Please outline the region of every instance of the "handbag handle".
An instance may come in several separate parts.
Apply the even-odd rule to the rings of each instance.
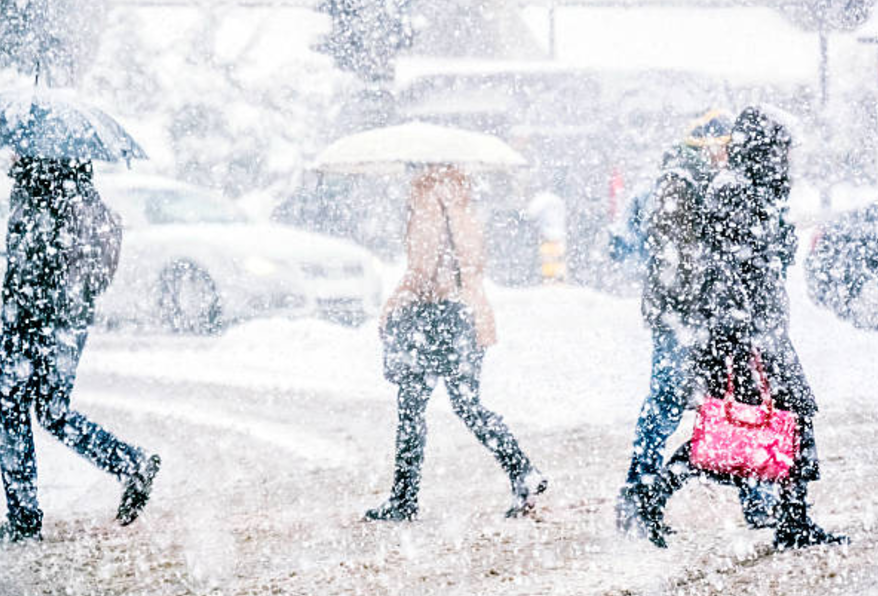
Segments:
[[[774,403],[771,394],[769,381],[764,369],[760,351],[754,347],[752,351],[751,361],[759,377],[760,385],[760,390],[763,400],[763,404],[767,406],[769,410],[773,409]]]
[[[750,426],[766,426],[771,418],[774,406],[769,383],[762,361],[760,352],[755,347],[751,353],[750,363],[759,378],[759,388],[763,403],[759,406],[745,405],[747,411],[752,411],[754,407],[758,407],[762,414],[758,420],[752,421],[744,420],[734,415],[733,411],[736,401],[734,397],[734,386],[733,363],[731,356],[726,357],[727,371],[727,387],[723,406],[726,417],[731,423]]]

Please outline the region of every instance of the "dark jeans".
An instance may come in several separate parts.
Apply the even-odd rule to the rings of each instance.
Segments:
[[[397,366],[388,377],[398,384],[398,424],[396,440],[396,458],[392,499],[397,505],[410,511],[416,511],[427,430],[425,411],[432,392],[439,380],[443,378],[455,413],[485,447],[489,449],[513,482],[531,469],[531,463],[500,416],[482,405],[479,395],[479,380],[484,353],[477,345],[470,317],[460,306],[453,303],[441,303],[434,305],[417,305],[399,314],[388,324],[388,333],[396,335],[386,341],[409,346],[412,356],[405,366]],[[409,344],[409,339],[399,337],[400,329],[415,329],[418,337]],[[396,348],[386,345],[388,353]],[[417,321],[406,320],[412,317],[419,317]]]
[[[674,332],[667,330],[653,330],[653,343],[652,373],[649,393],[642,406],[635,430],[634,448],[627,478],[628,486],[650,485],[655,482],[663,467],[663,453],[668,439],[678,428],[689,398],[691,371],[686,370],[689,361],[686,347],[681,345]],[[770,487],[742,482],[739,486],[739,496],[745,512],[769,507],[773,498]]]
[[[0,444],[0,465],[7,501],[9,522],[22,528],[37,529],[41,526],[42,516],[37,497],[37,470],[30,410],[32,405],[38,422],[56,438],[100,468],[123,480],[136,471],[144,456],[141,450],[123,442],[81,414],[70,409],[69,404],[77,367],[87,336],[87,328],[59,328],[42,330],[38,333],[16,334],[16,330],[7,328],[3,340],[2,369],[0,373],[0,420],[2,424],[2,440]]]

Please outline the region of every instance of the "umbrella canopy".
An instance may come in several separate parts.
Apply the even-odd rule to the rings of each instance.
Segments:
[[[70,91],[40,88],[31,89],[0,92],[0,145],[9,146],[19,155],[23,156],[56,159],[66,158],[112,162],[147,157],[140,145],[110,116],[98,108],[79,102]]]
[[[337,140],[318,155],[313,165],[315,169],[331,172],[350,173],[400,173],[410,164],[452,164],[460,166],[469,171],[481,171],[502,170],[526,165],[526,161],[520,154],[498,138],[490,135],[418,122],[413,122],[400,125],[375,129],[347,136]]]

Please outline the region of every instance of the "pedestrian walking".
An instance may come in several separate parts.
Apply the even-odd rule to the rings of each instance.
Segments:
[[[700,241],[705,223],[703,217],[705,194],[712,181],[727,165],[726,147],[730,139],[732,116],[721,110],[709,110],[690,125],[684,141],[665,154],[659,179],[655,183],[651,198],[642,200],[649,208],[638,216],[644,221],[645,235],[644,250],[647,256],[642,295],[642,315],[651,332],[653,345],[652,367],[649,393],[644,401],[636,424],[633,451],[625,484],[621,490],[616,507],[617,528],[623,532],[645,535],[652,531],[646,511],[656,478],[663,466],[663,451],[670,436],[677,430],[684,412],[692,402],[694,386],[689,357],[690,349],[704,323],[703,315],[697,308],[699,298],[702,261]],[[741,488],[740,499],[745,518],[751,526],[760,527],[772,524],[772,495],[761,487],[748,485]]]
[[[451,166],[432,166],[414,181],[410,198],[406,238],[407,268],[402,280],[385,305],[380,325],[385,348],[385,376],[398,387],[398,422],[393,482],[389,500],[364,514],[366,520],[410,520],[416,517],[426,434],[425,410],[430,396],[439,380],[443,379],[455,413],[494,456],[509,477],[513,500],[507,516],[525,515],[534,505],[534,497],[547,488],[547,479],[534,467],[500,416],[485,407],[480,400],[480,374],[486,349],[496,342],[495,319],[483,288],[484,253],[482,232],[472,210],[468,178]]]
[[[820,478],[813,422],[818,407],[788,333],[789,307],[785,286],[787,269],[793,261],[797,244],[794,227],[787,219],[787,202],[790,191],[789,152],[792,142],[791,133],[781,118],[764,109],[749,107],[735,120],[729,149],[730,171],[715,178],[706,196],[706,217],[701,244],[704,256],[703,283],[696,308],[705,322],[706,338],[693,347],[693,361],[708,396],[723,397],[732,386],[735,400],[754,405],[764,402],[760,389],[770,393],[770,407],[795,413],[799,447],[788,476],[781,481],[774,542],[778,549],[846,542],[848,538],[826,532],[810,519],[806,502],[808,483]],[[659,546],[667,545],[662,520],[665,503],[687,480],[698,474],[740,487],[752,486],[756,478],[748,475],[717,473],[692,465],[692,442],[686,443],[677,451],[660,474],[648,510],[652,531],[649,538]],[[757,386],[751,365],[756,354],[765,366],[758,375],[767,381],[767,388]]]
[[[7,268],[3,284],[2,339],[0,358],[0,465],[7,502],[7,521],[0,526],[0,544],[40,538],[43,516],[37,497],[37,469],[31,421],[31,407],[41,425],[58,440],[123,482],[123,492],[116,519],[123,525],[131,524],[145,506],[161,459],[119,440],[112,434],[69,407],[78,363],[94,316],[95,298],[109,285],[118,260],[121,243],[121,226],[117,216],[105,206],[93,185],[91,161],[58,158],[20,157],[13,165],[9,175],[14,179],[7,235]]]

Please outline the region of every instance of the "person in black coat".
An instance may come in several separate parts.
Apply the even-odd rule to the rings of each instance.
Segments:
[[[797,244],[794,227],[787,219],[787,200],[790,192],[789,153],[792,141],[789,130],[766,110],[749,106],[735,121],[729,151],[729,171],[715,178],[707,194],[702,235],[704,261],[700,309],[705,323],[704,336],[692,356],[691,366],[710,396],[724,396],[730,372],[726,362],[729,357],[737,399],[758,405],[762,400],[751,369],[751,355],[755,349],[760,353],[776,408],[795,411],[799,425],[800,449],[789,479],[781,484],[774,544],[781,549],[847,541],[845,537],[826,533],[807,516],[807,483],[820,477],[812,420],[817,410],[816,401],[788,333],[789,303],[785,287],[787,269],[793,261]],[[664,468],[650,509],[651,525],[650,540],[664,547],[666,530],[661,518],[667,499],[690,478],[701,473],[722,482],[743,485],[748,479],[726,477],[697,470],[689,464],[690,446],[688,442],[678,450]]]
[[[146,503],[152,483],[160,465],[160,459],[122,441],[69,406],[78,362],[85,344],[89,324],[93,321],[96,296],[108,285],[117,260],[122,227],[93,188],[91,162],[19,157],[9,173],[15,182],[10,199],[11,212],[7,232],[7,267],[2,290],[2,339],[0,343],[0,466],[7,502],[7,521],[0,525],[0,544],[41,537],[43,515],[38,503],[36,481],[37,472],[30,410],[32,406],[38,422],[60,441],[102,469],[116,476],[125,486],[117,517],[124,526],[134,520]]]

